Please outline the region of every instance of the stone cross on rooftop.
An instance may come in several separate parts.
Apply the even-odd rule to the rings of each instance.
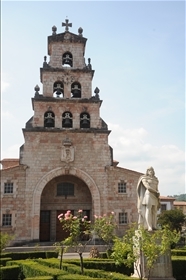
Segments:
[[[72,23],[68,23],[69,21],[70,20],[66,19],[64,24],[64,22],[62,22],[62,26],[65,26],[65,31],[68,31],[70,26],[71,27],[72,27]]]

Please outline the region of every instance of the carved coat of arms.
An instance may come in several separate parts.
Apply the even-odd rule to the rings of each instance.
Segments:
[[[70,139],[65,139],[63,142],[61,153],[61,161],[63,161],[67,163],[75,161],[74,160],[74,147],[72,145],[71,141],[68,140]]]

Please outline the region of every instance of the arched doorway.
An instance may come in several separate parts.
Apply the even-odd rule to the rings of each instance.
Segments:
[[[40,230],[39,237],[40,241],[62,241],[69,234],[62,230],[62,227],[57,217],[59,214],[64,213],[68,210],[71,210],[73,214],[77,213],[79,209],[83,210],[85,215],[91,220],[92,216],[92,197],[89,189],[85,182],[81,179],[73,175],[67,174],[69,175],[61,175],[54,178],[49,181],[45,186],[41,194],[40,207]]]

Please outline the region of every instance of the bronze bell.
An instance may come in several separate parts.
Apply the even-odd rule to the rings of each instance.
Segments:
[[[66,64],[71,66],[72,68],[72,59],[69,55],[68,53],[67,55],[63,57],[63,65]]]
[[[47,118],[45,121],[45,127],[54,127],[54,120],[51,118]]]
[[[63,127],[72,127],[72,121],[68,118],[67,118],[63,120]]]
[[[62,93],[62,91],[61,91],[58,89],[57,88],[56,95],[58,97],[59,99],[59,97]]]
[[[81,96],[81,90],[79,86],[78,85],[74,85],[74,87],[72,89],[73,98],[80,98]]]
[[[63,87],[62,83],[59,82],[58,84],[57,81],[54,85],[54,90],[58,98],[61,94],[63,94]]]
[[[81,120],[81,128],[89,128],[90,126],[90,122],[87,118],[83,118],[85,119]]]

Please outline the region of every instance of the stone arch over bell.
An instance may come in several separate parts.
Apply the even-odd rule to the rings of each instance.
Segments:
[[[35,188],[33,196],[32,211],[31,220],[32,218],[32,231],[31,236],[32,240],[39,240],[39,229],[40,207],[40,201],[42,192],[45,187],[47,183],[56,177],[67,174],[66,169],[61,167],[52,170],[43,176],[38,183]],[[100,193],[98,188],[95,182],[90,175],[83,171],[79,169],[75,168],[70,168],[68,171],[68,175],[72,175],[77,177],[85,182],[90,191],[92,198],[92,210],[95,215],[99,216],[101,212],[100,206]]]

